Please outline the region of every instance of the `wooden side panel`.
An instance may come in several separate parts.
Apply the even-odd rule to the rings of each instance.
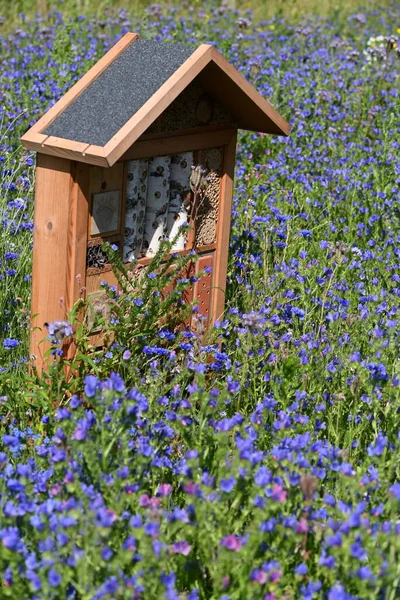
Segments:
[[[92,275],[86,278],[86,298],[91,295],[97,293],[101,290],[100,285],[102,281],[106,282],[110,285],[117,285],[117,281],[113,271],[105,271],[107,272],[96,274],[97,275]]]
[[[68,297],[68,226],[70,215],[70,205],[75,203],[73,197],[75,189],[72,173],[73,166],[70,160],[37,154],[35,206],[33,258],[31,325],[30,352],[37,357],[35,363],[39,371],[44,365],[44,353],[49,347],[49,342],[40,343],[47,335],[47,330],[43,323],[58,320],[64,320],[66,316]]]
[[[198,314],[209,319],[210,312],[214,301],[214,291],[212,288],[214,260],[215,253],[210,254],[201,255],[196,262],[196,274],[204,270],[210,270],[206,273],[195,283],[194,290],[194,298],[197,302],[199,309]],[[193,325],[195,320],[193,319]]]
[[[68,258],[67,271],[68,283],[67,304],[70,308],[80,297],[84,295],[83,291],[86,284],[86,264],[87,242],[88,237],[87,230],[87,226],[89,211],[89,166],[79,163],[75,163],[74,176],[74,189],[70,205],[70,215],[68,231]]]
[[[89,165],[85,165],[80,163],[73,163],[72,173],[74,180],[73,188],[70,199],[69,217],[68,226],[67,270],[66,309],[70,310],[76,301],[81,297],[85,297],[86,276],[87,232],[87,226],[89,211]],[[76,349],[75,345],[70,339],[63,347],[64,357],[68,359],[72,358]]]
[[[237,133],[235,132],[232,136],[230,141],[225,148],[223,163],[223,173],[221,185],[218,222],[217,227],[217,248],[215,256],[213,279],[213,299],[210,314],[210,319],[209,323],[212,327],[216,319],[220,319],[224,311],[226,282],[228,258],[231,214],[235,163],[236,159],[236,145]]]

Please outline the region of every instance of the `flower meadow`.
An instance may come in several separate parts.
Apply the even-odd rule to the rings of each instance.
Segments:
[[[400,24],[398,4],[325,18],[309,15],[293,23],[280,17],[265,22],[221,5],[183,5],[167,10],[156,4],[136,16],[124,11],[105,13],[103,19],[70,18],[54,11],[49,17],[21,18],[21,26],[0,38],[2,105],[0,109],[0,598],[43,599],[135,599],[394,600],[400,597],[400,335],[400,224],[399,219],[400,155]],[[194,330],[175,329],[166,315],[197,311],[196,306],[181,306],[180,295],[188,281],[179,279],[176,291],[163,301],[160,296],[169,275],[156,258],[133,290],[115,250],[109,255],[121,286],[107,289],[114,308],[108,317],[96,316],[107,335],[104,350],[91,346],[87,325],[75,319],[84,301],[62,322],[48,325],[53,345],[50,370],[39,377],[30,367],[28,344],[33,216],[34,155],[21,149],[19,138],[68,88],[127,31],[137,31],[143,38],[192,43],[212,42],[272,103],[293,127],[289,139],[242,132],[239,137],[225,315],[207,335],[200,316]],[[78,351],[66,369],[62,343],[73,336]]]

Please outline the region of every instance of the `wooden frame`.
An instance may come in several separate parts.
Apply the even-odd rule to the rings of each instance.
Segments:
[[[217,233],[215,259],[212,286],[213,288],[212,301],[210,312],[210,324],[213,325],[216,320],[221,318],[224,311],[227,267],[228,260],[231,216],[231,212],[233,191],[234,173],[236,158],[237,131],[232,132],[228,143],[224,148],[223,167],[222,171],[223,173],[221,185],[219,210],[217,228]]]
[[[45,361],[45,352],[51,347],[48,341],[41,343],[48,334],[44,321],[65,320],[67,308],[73,300],[78,282],[74,281],[77,270],[81,267],[79,250],[82,239],[82,214],[78,214],[81,202],[80,189],[76,182],[76,165],[67,159],[39,154],[37,160],[36,177],[34,239],[33,254],[32,292],[30,353],[36,357],[36,366],[40,370]]]

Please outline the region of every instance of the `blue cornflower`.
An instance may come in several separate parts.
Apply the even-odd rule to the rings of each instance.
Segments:
[[[49,570],[48,575],[48,580],[51,587],[57,587],[61,584],[62,578],[61,576],[53,567]]]
[[[8,350],[9,350],[16,347],[20,345],[20,343],[18,340],[11,338],[7,338],[3,340],[3,346]]]
[[[374,576],[371,570],[367,565],[360,567],[357,571],[357,575],[360,579],[365,580],[373,580]]]
[[[398,481],[389,488],[390,493],[398,500],[400,501],[400,483]]]
[[[19,531],[17,527],[8,527],[8,528],[0,530],[0,538],[4,547],[12,551],[20,552],[24,546],[21,540],[20,541]]]
[[[98,378],[92,375],[89,375],[85,377],[85,382],[84,391],[86,395],[86,396],[90,398],[95,396],[98,384]]]
[[[308,573],[308,570],[307,566],[303,563],[301,563],[295,567],[295,573],[298,575],[304,575]]]
[[[234,477],[232,477],[228,479],[221,479],[220,483],[220,487],[222,491],[226,493],[230,493],[234,488],[236,484],[236,481]]]
[[[112,550],[108,547],[104,547],[101,552],[101,556],[105,561],[109,561],[113,555],[113,554]]]

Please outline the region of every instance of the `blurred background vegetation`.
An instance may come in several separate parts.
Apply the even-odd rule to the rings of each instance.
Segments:
[[[0,0],[0,35],[1,35],[23,23],[25,17],[31,17],[37,13],[48,18],[54,10],[59,11],[68,16],[92,16],[111,15],[122,9],[126,9],[132,14],[140,12],[157,4],[167,13],[169,7],[179,5],[183,13],[186,11],[206,9],[210,2],[206,0],[196,0],[180,2],[176,0],[160,0],[156,3],[143,0]],[[264,19],[284,17],[294,21],[300,20],[306,15],[334,16],[336,14],[342,15],[359,10],[370,10],[377,6],[381,7],[385,4],[393,4],[392,0],[346,0],[222,0],[221,4],[225,4],[243,14],[250,10],[257,18]]]

